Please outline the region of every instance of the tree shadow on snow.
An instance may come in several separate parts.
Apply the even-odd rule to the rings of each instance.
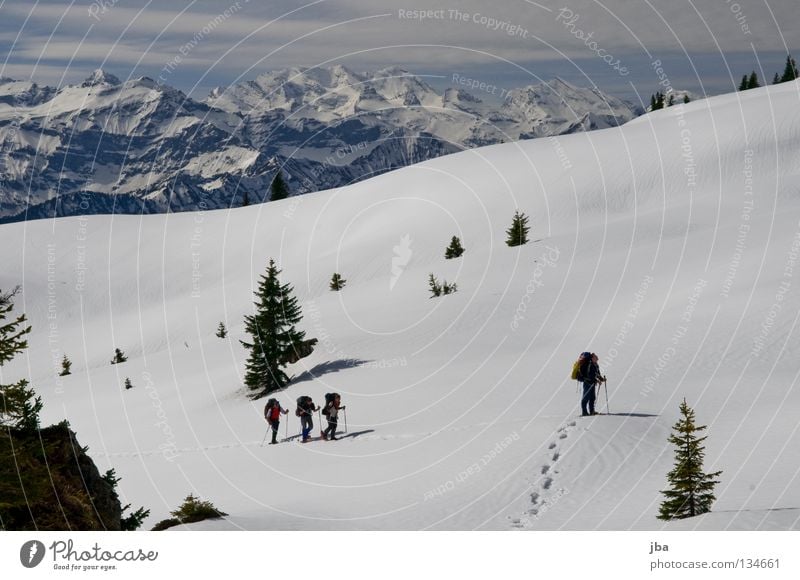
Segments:
[[[636,413],[608,413],[609,416],[635,417],[645,418],[652,417],[656,417],[660,416],[656,414]]]
[[[354,368],[360,366],[370,363],[372,361],[357,359],[338,359],[340,360],[329,361],[321,363],[293,378],[289,383],[293,385],[301,382],[310,381],[327,374],[334,373],[350,368]]]

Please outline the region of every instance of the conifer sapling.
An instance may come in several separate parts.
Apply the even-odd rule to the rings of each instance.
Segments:
[[[715,479],[723,472],[719,471],[707,474],[703,472],[704,448],[702,444],[706,437],[697,435],[706,429],[706,426],[695,426],[695,412],[687,405],[685,398],[679,407],[682,417],[673,427],[673,432],[668,439],[675,447],[675,461],[674,466],[667,476],[670,488],[661,492],[665,498],[660,507],[658,518],[664,520],[681,519],[709,512],[715,499],[714,486],[719,482]]]

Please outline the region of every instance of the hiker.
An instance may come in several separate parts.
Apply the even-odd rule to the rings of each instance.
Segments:
[[[313,428],[313,413],[319,411],[321,407],[315,406],[310,396],[302,396],[297,399],[297,404],[296,415],[301,419],[302,436],[301,441],[304,443],[309,440],[309,436]]]
[[[327,417],[328,427],[323,432],[322,437],[326,440],[338,440],[335,436],[338,425],[338,414],[339,410],[343,410],[347,407],[341,405],[341,396],[337,393],[326,394],[326,404],[322,414]]]
[[[595,387],[606,380],[601,374],[598,362],[598,356],[594,353],[584,353],[580,362],[578,373],[578,380],[583,383],[583,390],[581,400],[581,416],[585,416],[596,415],[595,407],[596,395]]]
[[[268,401],[265,407],[265,417],[272,431],[272,440],[270,444],[278,444],[277,437],[280,424],[280,418],[281,414],[287,415],[290,411],[288,409],[284,409],[277,400],[273,398]]]

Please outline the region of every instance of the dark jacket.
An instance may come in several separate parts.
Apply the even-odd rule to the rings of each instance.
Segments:
[[[598,365],[589,359],[589,360],[582,362],[579,368],[578,376],[578,380],[587,383],[595,384],[601,382],[602,382],[602,376]]]

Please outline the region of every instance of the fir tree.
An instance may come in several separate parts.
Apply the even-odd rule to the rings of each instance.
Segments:
[[[227,337],[228,333],[227,329],[224,323],[220,322],[217,329],[216,333],[215,333],[217,337],[221,339],[225,339]]]
[[[745,73],[742,78],[741,82],[738,88],[739,91],[743,91],[749,89],[749,84],[748,77]]]
[[[248,192],[245,191],[243,195],[242,202],[242,207],[246,207],[250,205],[250,201]]]
[[[59,376],[66,376],[71,375],[71,369],[72,363],[69,359],[65,353],[61,362],[62,370]]]
[[[781,82],[780,77],[780,75],[776,72],[773,78],[773,84],[778,84]]]
[[[432,272],[429,276],[429,290],[432,294],[431,298],[438,297],[442,295],[442,287],[439,283]]]
[[[298,345],[305,338],[305,333],[296,330],[295,326],[303,318],[296,298],[292,296],[293,290],[290,284],[281,284],[278,278],[280,271],[271,259],[265,275],[262,275],[255,293],[255,315],[245,316],[245,329],[251,337],[251,342],[240,341],[250,352],[246,365],[245,383],[253,393],[253,398],[260,398],[287,385],[290,380],[281,368],[286,366],[285,360],[289,354],[295,351]]]
[[[451,259],[461,257],[465,251],[461,244],[460,240],[457,236],[453,236],[450,245],[446,248],[445,255],[445,259]]]
[[[528,242],[528,235],[530,228],[528,225],[529,217],[517,210],[513,218],[511,227],[506,232],[508,236],[506,242],[508,246],[513,247],[523,245]]]
[[[797,68],[795,60],[793,59],[791,55],[787,55],[786,63],[783,74],[780,79],[780,83],[792,81],[798,78],[800,75]]]
[[[271,201],[286,199],[290,195],[289,189],[282,175],[281,169],[278,171],[273,179],[271,186]]]
[[[451,284],[446,281],[445,280],[442,284],[442,294],[444,295],[448,295],[456,292],[457,290],[457,285],[458,284],[454,283]]]
[[[7,385],[0,384],[0,425],[20,429],[32,430],[39,427],[39,413],[43,406],[41,400],[29,386],[28,380],[23,379],[15,383]],[[27,319],[24,313],[10,322],[5,322],[13,309],[13,300],[19,290],[18,288],[9,293],[0,292],[0,368],[11,360],[18,354],[26,349],[28,345],[26,336],[31,332],[31,327],[25,325]]]
[[[149,517],[150,510],[146,510],[142,507],[138,508],[135,512],[125,515],[125,513],[130,507],[130,503],[121,508],[122,515],[121,520],[121,531],[134,531],[138,529],[146,518]],[[121,478],[117,477],[114,468],[107,471],[101,478],[112,487],[114,496],[118,497],[116,489]]]
[[[750,76],[748,80],[748,84],[747,88],[750,89],[757,88],[761,86],[756,72],[752,71]]]
[[[111,361],[111,364],[120,364],[128,361],[127,356],[119,348],[115,348],[115,353],[114,357]]]
[[[695,426],[695,412],[689,407],[685,399],[680,406],[682,417],[673,427],[673,432],[668,439],[675,447],[675,460],[674,467],[667,476],[671,488],[661,492],[666,498],[660,506],[658,518],[663,520],[680,519],[696,516],[710,511],[711,506],[715,499],[713,492],[715,485],[719,482],[714,479],[723,472],[719,471],[708,474],[703,472],[704,447],[702,444],[706,437],[697,435],[706,429],[706,426]]]
[[[656,108],[659,109],[663,109],[665,105],[664,94],[660,92],[657,93],[656,104]]]
[[[129,390],[133,388],[133,385],[130,379],[127,376],[124,382],[124,388],[127,390]]]
[[[346,280],[342,278],[339,273],[334,273],[332,276],[331,281],[329,286],[331,291],[338,291],[342,289],[346,284]]]
[[[656,98],[655,95],[651,95],[650,105],[650,109],[651,111],[655,111],[657,108]]]
[[[683,99],[684,104],[688,104],[691,100],[687,93]]]
[[[674,105],[674,94],[671,93],[668,100],[668,106],[671,107]]]

